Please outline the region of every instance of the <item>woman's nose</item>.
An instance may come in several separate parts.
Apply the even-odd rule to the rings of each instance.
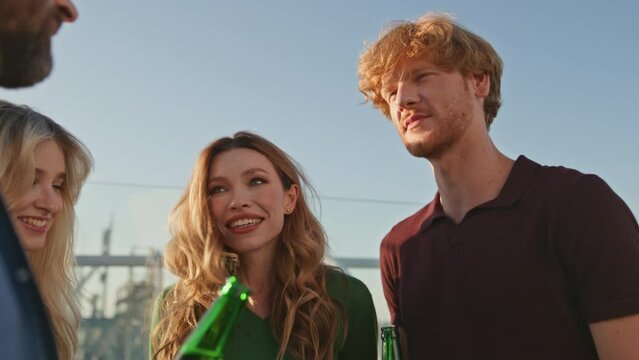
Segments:
[[[56,214],[62,207],[62,198],[59,192],[52,187],[47,186],[42,189],[38,199],[35,204],[37,208],[41,208],[47,211],[52,214]]]
[[[248,195],[246,191],[240,191],[242,190],[238,191],[234,191],[232,199],[230,205],[229,205],[231,209],[236,209],[249,207],[250,205],[250,200]]]

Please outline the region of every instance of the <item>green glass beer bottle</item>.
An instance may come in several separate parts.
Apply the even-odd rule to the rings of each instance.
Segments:
[[[210,308],[199,321],[197,326],[187,338],[178,353],[177,360],[222,360],[227,339],[230,334],[239,313],[248,298],[250,291],[248,288],[238,282],[236,276],[230,276],[222,288],[218,297]]]
[[[400,348],[400,342],[398,328],[395,326],[387,326],[381,328],[382,350],[382,360],[402,360],[402,354]]]

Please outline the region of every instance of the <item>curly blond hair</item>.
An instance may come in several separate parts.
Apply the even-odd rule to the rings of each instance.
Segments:
[[[490,91],[484,100],[485,126],[490,127],[501,105],[500,89],[503,64],[499,56],[491,45],[481,37],[467,30],[455,22],[448,15],[436,13],[428,13],[414,22],[400,22],[382,32],[380,38],[365,49],[360,58],[358,69],[359,89],[386,117],[390,118],[389,105],[383,98],[381,93],[384,80],[398,70],[407,59],[416,58],[424,58],[445,69],[459,71],[463,74],[488,74],[490,81]]]
[[[275,167],[285,190],[295,184],[312,189],[297,164],[280,149],[266,139],[248,132],[238,132],[232,137],[221,138],[205,148],[199,156],[190,182],[171,215],[168,226],[173,237],[165,252],[165,261],[168,268],[180,278],[175,286],[166,295],[160,305],[159,320],[152,333],[152,346],[154,359],[172,360],[186,337],[196,326],[198,320],[214,300],[217,292],[229,274],[229,260],[238,258],[224,245],[207,203],[207,178],[212,161],[218,154],[232,149],[243,148],[255,150],[265,156]],[[322,263],[326,244],[325,233],[306,202],[304,191],[301,191],[293,213],[286,215],[275,258],[279,260],[274,264],[276,283],[272,296],[270,317],[273,334],[280,345],[278,359],[282,359],[287,351],[297,359],[333,359],[335,340],[345,335],[346,319],[342,306],[330,297],[326,288],[326,272],[329,268]],[[338,318],[342,321],[345,331],[338,331]]]

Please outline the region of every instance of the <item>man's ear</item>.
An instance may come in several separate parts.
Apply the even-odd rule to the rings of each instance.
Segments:
[[[487,97],[490,91],[490,75],[487,73],[482,73],[480,74],[472,74],[471,78],[472,88],[474,90],[474,94],[478,97],[482,97],[483,98]]]

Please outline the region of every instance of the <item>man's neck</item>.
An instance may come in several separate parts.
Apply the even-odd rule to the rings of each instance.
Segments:
[[[514,161],[503,154],[493,145],[491,138],[487,136],[479,137],[473,142],[466,142],[457,146],[442,156],[436,159],[430,159],[439,192],[440,199],[444,212],[448,216],[456,223],[460,223],[468,212],[479,205],[496,198],[503,187],[511,171]]]

